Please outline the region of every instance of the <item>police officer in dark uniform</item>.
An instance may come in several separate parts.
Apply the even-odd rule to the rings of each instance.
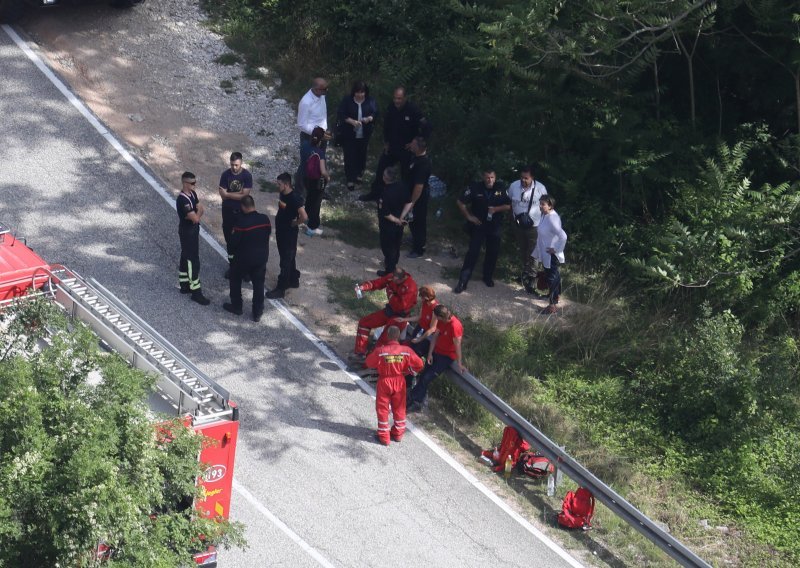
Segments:
[[[296,267],[296,255],[299,225],[306,222],[308,217],[304,207],[304,199],[293,189],[290,174],[284,172],[277,177],[277,184],[280,192],[278,212],[275,217],[275,225],[276,241],[280,259],[280,274],[275,288],[267,293],[266,297],[272,299],[283,298],[287,288],[298,288],[300,273]]]
[[[405,184],[399,180],[398,166],[390,166],[383,171],[383,178],[384,188],[378,206],[380,244],[384,257],[384,270],[378,270],[376,275],[381,276],[394,272],[399,260],[403,231],[406,223],[402,218],[403,207],[410,201],[410,192]]]
[[[430,194],[429,179],[431,175],[432,164],[427,154],[427,141],[423,136],[418,136],[411,141],[409,146],[414,156],[403,173],[403,180],[411,190],[410,203],[404,208],[403,219],[412,211],[412,217],[409,222],[412,238],[412,250],[407,256],[411,258],[421,258],[424,254],[427,238],[427,213]]]
[[[240,316],[243,312],[242,293],[241,294],[242,281],[245,276],[252,281],[253,287],[252,320],[259,322],[263,313],[264,299],[264,287],[269,250],[268,244],[272,228],[268,217],[256,211],[253,197],[249,195],[240,200],[241,213],[237,217],[229,243],[229,249],[232,253],[230,280],[230,303],[223,303],[223,309]]]
[[[454,292],[458,294],[466,289],[479,255],[481,247],[485,241],[486,249],[483,270],[483,280],[487,287],[494,287],[493,275],[500,249],[502,229],[503,213],[511,209],[511,202],[505,188],[496,182],[496,173],[490,168],[486,168],[482,173],[482,180],[469,185],[457,201],[457,205],[467,221],[467,231],[470,236],[470,242]]]
[[[178,231],[181,249],[179,268],[179,282],[181,294],[191,294],[191,299],[201,305],[208,305],[210,301],[202,293],[199,275],[200,268],[199,251],[199,242],[200,220],[204,212],[204,208],[194,190],[196,183],[196,177],[193,173],[186,171],[181,175],[182,189],[176,199],[176,208],[179,220],[179,226]]]
[[[230,157],[230,167],[221,174],[218,190],[222,201],[222,228],[230,263],[232,255],[230,248],[230,240],[236,217],[240,212],[240,201],[251,193],[253,182],[251,173],[243,167],[243,155],[239,152],[233,152]],[[229,277],[230,269],[225,272],[225,278]]]

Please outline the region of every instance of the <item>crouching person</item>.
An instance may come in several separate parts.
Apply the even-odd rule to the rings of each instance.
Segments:
[[[457,370],[462,373],[466,370],[463,364],[462,353],[462,345],[463,327],[459,319],[451,313],[450,309],[442,305],[437,305],[434,310],[434,320],[436,324],[436,330],[432,337],[427,358],[428,365],[414,388],[411,390],[408,411],[413,412],[422,410],[426,406],[428,388],[434,379],[451,366],[453,361],[457,361]]]
[[[388,327],[386,334],[387,342],[373,350],[367,357],[365,363],[367,367],[377,369],[379,376],[376,389],[376,409],[378,424],[376,438],[382,445],[389,445],[390,439],[396,442],[400,442],[404,434],[406,426],[406,382],[405,375],[421,371],[424,365],[422,359],[414,353],[410,347],[399,344],[400,329],[393,325]],[[391,406],[394,422],[390,430],[389,421],[389,412]]]
[[[398,267],[391,273],[377,279],[359,284],[361,291],[373,291],[385,289],[388,301],[384,308],[359,319],[354,349],[350,359],[356,365],[364,363],[371,330],[382,326],[395,325],[402,331],[407,325],[405,319],[417,303],[417,285],[412,276],[402,269]],[[385,329],[375,346],[386,344],[386,331]]]

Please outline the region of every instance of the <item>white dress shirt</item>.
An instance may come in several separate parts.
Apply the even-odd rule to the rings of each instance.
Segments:
[[[517,180],[511,184],[508,190],[508,194],[511,200],[513,215],[523,214],[529,211],[529,215],[534,223],[534,227],[538,227],[541,219],[541,213],[539,207],[539,200],[541,196],[547,194],[546,186],[534,179],[533,184],[533,188],[523,188],[520,180]]]
[[[310,89],[302,98],[298,106],[297,125],[301,132],[311,135],[314,128],[318,126],[326,130],[328,129],[327,116],[327,108],[325,95],[317,97]]]
[[[551,258],[551,254],[547,252],[547,248],[553,248],[555,251],[555,255],[562,265],[565,261],[564,251],[567,240],[567,235],[562,227],[560,217],[553,209],[548,215],[541,216],[541,221],[538,226],[537,241],[536,246],[531,255],[535,259],[541,262],[545,268],[550,268]]]

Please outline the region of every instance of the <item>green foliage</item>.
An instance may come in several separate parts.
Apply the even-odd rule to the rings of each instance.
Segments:
[[[155,380],[128,366],[118,356],[102,354],[97,347],[97,338],[84,327],[68,325],[62,314],[53,311],[51,303],[22,302],[0,314],[1,343],[6,355],[0,363],[0,496],[0,566],[95,566],[93,552],[99,542],[106,542],[118,551],[106,565],[148,567],[188,564],[201,536],[224,545],[241,542],[241,527],[196,517],[191,511],[176,507],[181,501],[198,493],[194,482],[201,471],[196,457],[204,440],[176,419],[168,425],[175,439],[167,444],[159,443],[144,401]]]

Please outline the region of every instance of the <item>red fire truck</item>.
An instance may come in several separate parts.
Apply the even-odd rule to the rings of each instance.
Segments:
[[[85,279],[63,266],[48,264],[23,242],[0,225],[0,304],[27,296],[38,295],[49,298],[63,308],[70,317],[82,321],[95,332],[104,346],[125,358],[131,366],[158,376],[156,391],[150,396],[149,405],[155,413],[183,417],[187,426],[217,442],[205,445],[198,459],[208,466],[198,483],[203,486],[205,499],[194,504],[198,512],[211,518],[229,518],[235,453],[238,436],[239,412],[228,391],[203,374],[176,348],[140,318],[109,291],[93,279]],[[216,567],[217,551],[211,548],[195,555],[196,564],[205,567]],[[98,553],[104,553],[102,544]]]

